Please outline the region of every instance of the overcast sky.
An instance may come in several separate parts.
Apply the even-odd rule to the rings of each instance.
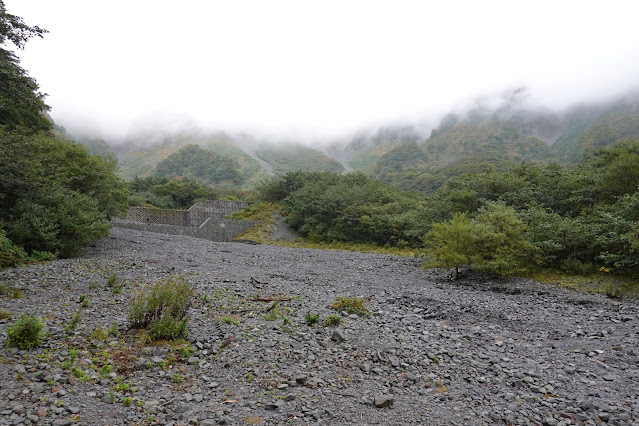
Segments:
[[[292,135],[330,135],[389,120],[410,120],[440,116],[470,99],[526,85],[536,101],[558,108],[574,102],[600,99],[639,87],[639,34],[636,23],[639,12],[639,1],[485,1],[367,1],[189,0],[177,1],[149,0],[4,0],[8,12],[23,17],[27,24],[42,26],[51,32],[42,39],[32,39],[19,54],[23,65],[47,93],[53,119],[73,131],[82,126],[98,129],[106,136],[122,136],[137,126],[186,120],[214,128],[257,130]]]

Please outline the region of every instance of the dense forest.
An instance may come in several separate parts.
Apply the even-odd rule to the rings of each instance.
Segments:
[[[594,152],[592,158],[572,168],[555,164],[522,164],[503,171],[491,170],[450,178],[435,194],[403,190],[368,177],[360,172],[343,175],[327,172],[292,172],[265,183],[259,188],[261,200],[280,203],[290,225],[303,235],[315,241],[356,242],[422,248],[433,266],[458,267],[471,264],[484,271],[507,275],[544,267],[556,268],[570,273],[586,274],[602,268],[622,274],[636,273],[639,262],[639,140],[628,140],[614,146]]]
[[[125,182],[116,175],[117,165],[114,157],[93,155],[84,147],[61,136],[46,113],[48,107],[36,81],[22,68],[16,55],[7,49],[7,43],[21,49],[31,37],[41,37],[47,32],[43,29],[26,25],[20,17],[8,13],[0,0],[0,153],[0,254],[0,268],[31,260],[77,255],[88,243],[108,235],[111,217],[123,214],[127,205],[128,191]]]

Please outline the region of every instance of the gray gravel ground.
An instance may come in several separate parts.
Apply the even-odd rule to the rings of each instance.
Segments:
[[[548,425],[639,424],[639,306],[635,300],[618,300],[557,288],[522,279],[500,280],[478,277],[453,282],[421,267],[419,260],[382,255],[224,243],[114,228],[110,236],[96,243],[82,258],[57,261],[0,271],[0,286],[23,289],[24,298],[0,297],[0,309],[15,314],[12,319],[0,321],[0,425],[39,424],[219,424],[543,424]],[[189,336],[194,353],[176,346],[150,344],[125,326],[129,299],[140,287],[173,274],[187,275],[198,294],[191,308]],[[49,336],[41,348],[21,352],[4,344],[6,330],[22,313],[34,313],[44,318]],[[305,313],[317,312],[323,318],[336,312],[329,308],[337,296],[362,296],[372,316],[343,315],[344,323],[337,328],[306,325]],[[251,300],[254,296],[291,297],[269,311],[273,304]],[[124,285],[120,292],[106,283],[114,273]],[[74,313],[82,313],[76,329],[66,329]]]

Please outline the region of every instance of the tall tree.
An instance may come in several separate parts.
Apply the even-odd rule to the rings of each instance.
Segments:
[[[42,37],[47,31],[39,27],[26,25],[20,17],[7,13],[4,2],[0,0],[0,124],[12,128],[18,127],[34,131],[52,129],[53,123],[43,114],[51,108],[43,101],[46,95],[40,92],[36,80],[29,76],[25,70],[19,65],[19,60],[15,54],[6,48],[9,42],[19,49],[23,49],[26,42],[33,37]]]

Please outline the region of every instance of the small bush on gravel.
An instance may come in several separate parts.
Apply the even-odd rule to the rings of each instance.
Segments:
[[[12,314],[10,312],[2,310],[0,310],[0,320],[10,319],[12,318]]]
[[[370,311],[366,307],[364,304],[364,299],[355,297],[338,297],[335,301],[331,306],[331,308],[339,312],[344,311],[350,314],[370,315]]]
[[[14,325],[7,327],[7,345],[19,348],[20,349],[29,349],[40,346],[44,338],[44,334],[42,331],[44,327],[44,324],[41,319],[35,316],[30,316],[22,314],[19,320]]]
[[[5,296],[13,299],[24,298],[24,294],[22,289],[13,287],[11,285],[5,284],[0,284],[0,296],[5,297]]]
[[[128,320],[130,328],[146,328],[149,332],[149,337],[153,340],[172,340],[186,336],[187,316],[193,294],[193,290],[190,286],[186,278],[179,276],[174,276],[158,282],[150,288],[134,296],[129,311]]]
[[[320,319],[320,315],[317,313],[308,312],[305,316],[305,322],[310,326],[312,326],[318,323]]]
[[[73,331],[76,329],[80,322],[82,316],[80,310],[72,315],[70,320],[68,324],[65,326],[65,330],[68,331]]]
[[[340,316],[336,315],[330,315],[326,317],[322,323],[323,328],[324,327],[334,327],[338,326],[342,323],[342,319]]]

